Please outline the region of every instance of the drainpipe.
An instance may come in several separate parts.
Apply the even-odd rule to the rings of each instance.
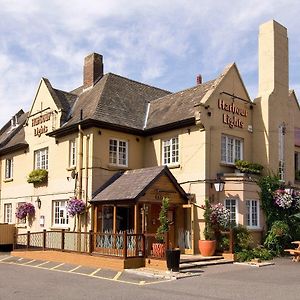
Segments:
[[[86,139],[85,156],[85,202],[87,208],[88,206],[88,178],[89,172],[88,174],[89,162],[89,150],[90,134],[86,135]],[[86,211],[85,221],[84,228],[84,232],[87,232],[87,219],[88,211]]]
[[[83,159],[83,129],[82,131],[81,126],[79,123],[78,128],[78,157],[77,170],[78,178],[77,176],[78,183],[77,198],[81,199],[82,197],[82,177]]]

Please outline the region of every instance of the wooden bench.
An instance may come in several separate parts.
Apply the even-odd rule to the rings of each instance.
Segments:
[[[300,241],[295,241],[291,243],[294,244],[298,245],[299,246],[294,249],[286,249],[283,251],[288,252],[292,255],[293,255],[293,261],[299,262],[300,260]]]
[[[300,260],[300,250],[296,249],[286,249],[283,251],[288,252],[292,255],[293,255],[293,261],[297,261],[298,263]]]

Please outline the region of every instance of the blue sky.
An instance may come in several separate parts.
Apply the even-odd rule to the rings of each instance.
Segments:
[[[53,87],[68,91],[82,85],[82,68],[84,56],[92,52],[98,52],[104,56],[104,72],[111,72],[172,91],[176,91],[194,86],[197,74],[202,74],[204,81],[214,78],[221,72],[228,63],[236,62],[246,86],[252,98],[257,96],[257,42],[259,25],[271,19],[275,19],[288,28],[290,57],[290,88],[296,89],[296,93],[300,98],[300,20],[299,16],[300,4],[298,0],[235,0],[231,1],[221,0],[207,1],[197,0],[173,1],[114,0],[76,1],[0,0],[0,127],[21,108],[29,110],[41,76],[49,79]]]

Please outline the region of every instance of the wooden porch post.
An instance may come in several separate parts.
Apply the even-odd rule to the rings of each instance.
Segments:
[[[134,233],[137,234],[138,232],[138,206],[137,202],[134,206]]]
[[[194,213],[195,213],[194,211],[194,207],[195,207],[193,203],[191,205],[191,238],[192,254],[195,254],[195,250],[194,249],[195,245],[193,244],[195,244],[194,237],[194,225],[195,227],[194,218],[195,218]]]
[[[117,228],[117,206],[118,205],[114,204],[113,211],[113,234],[116,234]]]

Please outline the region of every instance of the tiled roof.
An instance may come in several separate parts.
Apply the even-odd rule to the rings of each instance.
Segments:
[[[200,103],[201,100],[209,90],[214,88],[216,80],[212,80],[207,82],[177,93],[171,94],[155,100],[151,102],[150,107],[147,123],[146,129],[154,128],[168,124],[173,123],[194,117],[195,109],[195,105]]]
[[[18,145],[23,145],[21,146],[27,145],[25,141],[24,127],[23,126],[26,121],[28,113],[24,113],[22,109],[16,114],[18,121],[18,125],[14,127],[11,126],[11,121],[7,122],[2,128],[0,131],[0,152],[2,152]]]
[[[187,197],[185,193],[179,185],[174,177],[171,173],[166,166],[156,166],[158,167],[153,167],[141,169],[130,170],[123,173],[118,176],[114,175],[110,181],[109,179],[110,185],[105,184],[106,187],[103,189],[100,188],[100,192],[94,196],[91,202],[100,202],[128,200],[137,200],[158,177],[163,174],[166,174],[175,185],[180,193],[185,197]]]
[[[74,106],[71,119],[67,122],[66,126],[80,122],[80,110],[83,109],[83,119],[91,119],[118,125],[130,128],[138,129],[142,130],[144,126],[148,102],[168,94],[169,92],[144,84],[128,79],[112,73],[108,73],[101,78],[95,85],[93,88],[82,92],[79,97]]]

